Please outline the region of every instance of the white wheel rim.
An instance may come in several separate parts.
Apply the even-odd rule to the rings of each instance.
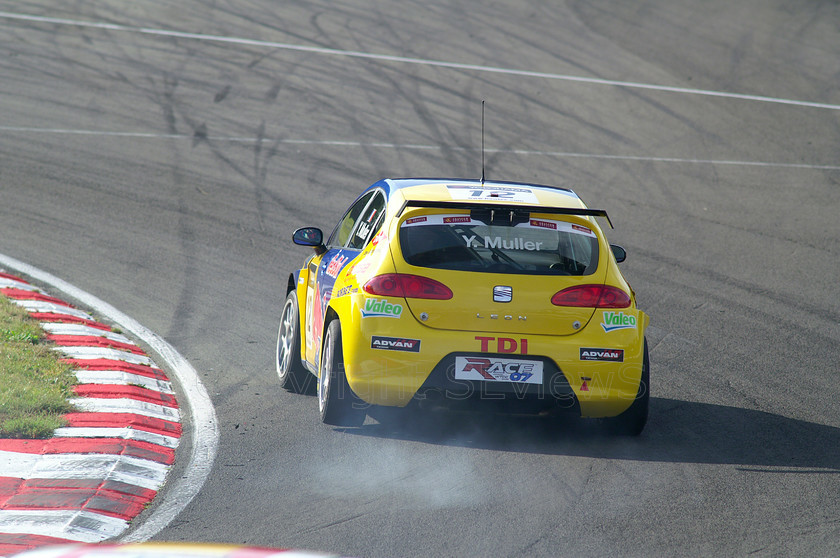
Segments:
[[[319,389],[318,394],[320,411],[323,411],[326,405],[327,395],[329,388],[332,371],[332,344],[333,342],[331,333],[328,331],[325,337],[321,366],[321,373],[319,379]]]
[[[292,351],[293,335],[295,325],[292,316],[292,304],[289,300],[285,306],[278,335],[277,352],[277,372],[281,377],[285,375],[289,368]]]

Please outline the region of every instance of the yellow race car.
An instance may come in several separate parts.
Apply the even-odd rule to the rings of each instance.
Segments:
[[[621,247],[609,244],[596,219],[610,220],[605,211],[589,209],[571,189],[541,185],[477,180],[417,179],[384,179],[370,186],[356,199],[325,241],[319,228],[307,227],[294,231],[293,242],[314,248],[314,254],[288,280],[277,343],[276,368],[283,388],[302,393],[316,378],[321,419],[330,425],[357,426],[364,422],[368,405],[476,407],[514,413],[547,414],[570,412],[603,419],[615,432],[636,435],[644,429],[649,407],[649,359],[644,333],[650,318],[636,307],[635,295],[616,265],[627,256]]]

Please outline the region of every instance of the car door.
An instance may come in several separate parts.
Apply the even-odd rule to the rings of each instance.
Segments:
[[[307,287],[307,296],[305,360],[317,369],[319,364],[321,340],[326,310],[338,276],[342,269],[356,258],[375,232],[385,205],[384,193],[374,190],[363,195],[349,208],[332,233],[326,244],[327,249],[322,255],[314,257],[309,263],[309,279]]]

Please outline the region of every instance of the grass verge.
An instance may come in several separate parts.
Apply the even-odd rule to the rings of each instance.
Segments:
[[[72,388],[77,382],[71,366],[60,361],[60,355],[50,347],[38,322],[30,317],[28,313],[5,297],[0,294],[0,438],[50,438],[54,429],[64,425],[63,414],[74,410],[67,400],[72,394]]]

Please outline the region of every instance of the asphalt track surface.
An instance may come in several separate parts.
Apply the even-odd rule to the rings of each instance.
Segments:
[[[836,555],[840,550],[840,370],[840,252],[837,246],[840,187],[840,8],[836,2],[641,0],[633,2],[424,2],[118,1],[4,1],[0,7],[0,252],[48,271],[113,305],[167,340],[194,365],[211,396],[222,430],[218,455],[203,490],[155,539],[217,541],[317,549],[361,556],[738,555]],[[610,439],[591,427],[508,419],[416,417],[403,427],[370,422],[358,431],[326,428],[317,421],[317,400],[279,389],[271,360],[287,274],[308,255],[289,241],[292,229],[307,224],[328,229],[361,188],[385,176],[480,176],[480,100],[487,100],[487,173],[490,178],[570,185],[592,206],[608,210],[617,228],[608,235],[630,252],[623,269],[651,317],[652,415],[639,439]]]

